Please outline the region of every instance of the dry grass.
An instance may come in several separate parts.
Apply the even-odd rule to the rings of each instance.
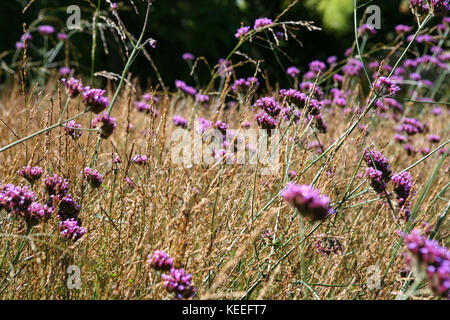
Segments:
[[[336,153],[332,152],[308,168],[319,153],[306,147],[316,137],[301,124],[292,126],[281,144],[280,171],[272,176],[260,176],[260,169],[253,165],[198,165],[188,168],[174,166],[170,160],[170,137],[173,130],[172,115],[181,115],[188,119],[194,106],[193,99],[161,94],[157,105],[160,115],[155,118],[137,112],[132,103],[142,94],[140,88],[135,94],[128,85],[119,97],[112,114],[118,121],[118,128],[112,137],[101,143],[97,168],[105,177],[104,184],[100,189],[90,189],[83,181],[80,173],[90,162],[95,149],[96,133],[86,131],[80,140],[74,141],[58,128],[0,153],[0,182],[5,183],[26,184],[15,172],[25,165],[38,165],[48,172],[57,173],[71,182],[70,192],[82,206],[81,216],[87,235],[74,244],[60,238],[56,216],[45,224],[37,226],[26,240],[24,249],[14,267],[7,273],[25,233],[25,224],[1,211],[0,233],[1,262],[0,279],[5,279],[0,289],[0,297],[4,299],[163,299],[168,297],[157,274],[146,266],[146,255],[157,249],[164,250],[174,257],[177,265],[193,275],[194,283],[199,289],[196,298],[309,299],[393,299],[406,281],[401,247],[390,264],[393,248],[399,237],[396,232],[405,226],[404,220],[395,219],[390,206],[370,188],[364,176],[365,164],[357,166],[365,147],[380,149],[390,161],[394,172],[403,170],[421,158],[420,153],[410,157],[393,138],[395,121],[370,112],[361,122],[370,126],[368,135],[357,127]],[[50,81],[43,91],[27,90],[25,102],[20,86],[9,89],[1,99],[0,147],[58,120],[65,99],[56,81]],[[353,194],[332,217],[317,226],[299,215],[278,196],[289,179],[285,174],[287,169],[299,172],[296,183],[311,184],[329,196],[336,207],[356,171],[356,176],[349,190]],[[448,182],[449,163],[446,159],[419,208],[416,227],[422,230],[424,221],[433,227],[446,206],[445,193],[438,196]],[[200,107],[198,115],[210,119],[226,120],[232,128],[238,128],[243,120],[253,120],[254,115],[249,106],[250,101],[239,109],[225,109],[223,102],[212,99],[209,105]],[[319,136],[320,141],[327,147],[345,131],[353,121],[352,117],[343,115],[338,106],[325,115],[329,126],[328,132]],[[414,205],[440,158],[436,153],[410,170],[414,180]],[[447,122],[431,114],[429,105],[406,103],[413,111],[424,107],[420,120],[428,123],[432,133],[440,135],[445,142]],[[313,246],[319,234],[341,237],[344,252],[329,256],[321,255]],[[69,290],[66,285],[68,265],[78,265],[81,270],[82,287],[78,290]],[[387,272],[379,290],[369,290],[367,283],[375,276],[370,266],[378,266],[380,278]],[[129,163],[128,158],[136,153],[148,155],[147,166],[141,167]],[[85,108],[80,99],[71,101],[67,116],[74,115]],[[46,198],[42,178],[33,188],[41,200]],[[443,222],[437,239],[447,239],[449,222]],[[275,234],[275,243],[271,239],[263,241],[261,233],[268,230]],[[77,119],[84,127],[89,127],[90,114]],[[117,152],[123,162],[116,166],[112,164],[112,155]],[[131,190],[124,177],[130,177],[138,186]],[[431,295],[425,289],[417,294],[420,298],[430,299]],[[355,102],[360,90],[353,88]],[[108,84],[108,95],[112,96],[112,85]],[[294,144],[287,138],[295,136]],[[429,143],[423,138],[421,146]],[[128,131],[128,124],[135,126]]]

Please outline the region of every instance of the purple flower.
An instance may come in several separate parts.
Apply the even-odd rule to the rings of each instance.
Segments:
[[[249,26],[244,26],[240,28],[236,31],[235,38],[240,39],[244,38],[247,33],[249,32],[251,27]]]
[[[414,230],[409,234],[401,232],[399,233],[404,239],[407,251],[404,255],[405,260],[409,267],[414,269],[415,272],[422,272],[426,275],[429,285],[434,294],[449,299],[450,297],[450,252],[448,248],[442,247],[435,241],[421,235],[419,231]]]
[[[174,116],[173,118],[173,122],[175,126],[179,126],[183,128],[187,128],[188,122],[186,119],[180,116]]]
[[[370,167],[366,169],[366,173],[370,181],[370,183],[375,192],[379,193],[383,193],[386,189],[386,184],[383,180],[383,173],[380,171],[372,167]]]
[[[229,128],[229,124],[220,120],[219,120],[214,124],[215,129],[219,130],[223,135],[226,135],[226,132]]]
[[[413,186],[413,182],[410,173],[406,172],[397,173],[392,176],[393,189],[399,200],[399,206],[402,207],[405,203],[406,200],[410,195],[411,190]]]
[[[320,114],[314,115],[314,120],[315,120],[314,124],[316,129],[321,133],[326,133],[328,128],[328,126],[322,114],[318,113]]]
[[[83,90],[83,87],[81,81],[76,79],[72,77],[68,80],[64,79],[64,78],[61,80],[64,85],[65,85],[67,94],[72,98],[74,98],[78,96]]]
[[[259,127],[260,126],[262,129],[269,130],[277,128],[278,120],[272,117],[264,111],[260,111],[256,116],[255,119]]]
[[[404,118],[402,121],[401,131],[405,132],[409,135],[414,135],[418,133],[421,133],[425,131],[425,127],[416,119],[412,118]]]
[[[29,182],[32,184],[39,179],[42,175],[42,169],[39,167],[24,166],[20,171],[17,171],[18,174],[24,178]]]
[[[394,138],[397,142],[402,143],[402,144],[407,142],[407,137],[403,135],[397,134],[394,137]]]
[[[309,69],[315,73],[322,72],[326,70],[326,64],[324,62],[316,60],[315,60],[309,63]]]
[[[113,134],[113,133],[117,126],[116,119],[112,117],[110,117],[105,111],[103,114],[98,116],[91,122],[91,127],[95,128],[100,124],[101,124],[100,131],[100,137],[104,139],[106,139]]]
[[[327,58],[327,64],[332,68],[337,65],[337,57],[335,56],[331,56]]]
[[[140,112],[144,112],[148,114],[151,114],[158,117],[159,113],[152,105],[142,101],[138,102],[135,102],[136,109]]]
[[[430,0],[431,10],[434,15],[446,15],[447,13],[450,9],[450,4],[449,0]]]
[[[387,90],[390,95],[395,95],[399,90],[400,92],[400,87],[396,85],[396,83],[388,78],[384,77],[380,77],[373,85],[374,89],[378,91],[384,91],[385,88],[387,88]]]
[[[59,229],[62,237],[66,238],[75,242],[85,235],[86,233],[86,229],[82,227],[81,226],[81,222],[78,220],[73,219],[69,219],[67,220],[61,221],[59,224]]]
[[[301,109],[304,108],[307,100],[307,98],[306,94],[300,92],[294,89],[281,89],[279,93],[281,97],[286,97],[287,101]]]
[[[11,184],[5,185],[0,185],[0,209],[2,208],[13,215],[22,216],[26,215],[29,207],[36,199],[35,195],[28,187],[24,186],[15,186]]]
[[[54,27],[53,27],[49,25],[43,25],[38,27],[38,31],[40,34],[47,35],[53,34],[55,31]]]
[[[88,111],[92,111],[96,114],[98,114],[108,107],[110,102],[109,103],[109,98],[103,95],[107,92],[106,91],[101,89],[92,89],[89,87],[85,87],[83,90],[82,94],[83,98],[83,101],[86,106]]]
[[[233,92],[237,92],[241,90],[244,91],[248,90],[250,88],[255,88],[259,86],[259,80],[255,77],[248,77],[247,79],[243,78],[237,79],[233,84],[232,88]]]
[[[300,73],[300,71],[297,67],[293,66],[292,66],[288,68],[287,67],[286,73],[293,78],[297,77]]]
[[[189,95],[194,96],[197,94],[197,90],[196,89],[192,87],[187,85],[184,81],[179,80],[175,80],[175,85],[177,89],[179,89],[183,92]]]
[[[410,7],[413,14],[420,16],[428,13],[429,9],[426,0],[410,0]]]
[[[70,195],[66,195],[68,196],[63,197],[59,203],[58,209],[58,213],[57,217],[61,220],[65,220],[73,218],[73,219],[77,219],[81,209],[81,207]]]
[[[374,150],[370,151],[366,150],[364,155],[364,159],[368,167],[371,167],[383,173],[382,174],[383,181],[387,182],[391,179],[390,178],[392,171],[388,160],[379,152]]]
[[[96,170],[87,167],[85,167],[82,173],[85,180],[86,179],[91,186],[95,188],[96,188],[100,187],[103,180],[103,176]]]
[[[68,67],[62,67],[58,69],[59,74],[63,75],[61,76],[66,76],[70,74],[71,73],[71,69]]]
[[[136,155],[131,158],[131,162],[135,163],[139,165],[145,165],[147,161],[147,156],[145,155]]]
[[[66,40],[68,39],[68,35],[65,33],[58,33],[57,36],[58,39],[61,40]]]
[[[218,61],[218,67],[219,65],[218,71],[218,75],[223,78],[227,76],[227,74],[231,73],[232,68],[231,67],[231,63],[230,61],[223,58],[220,58]]]
[[[81,124],[76,123],[75,120],[72,120],[64,124],[63,125],[63,129],[65,133],[66,134],[70,136],[74,139],[77,139],[81,137],[83,133],[81,130],[76,130],[80,128],[81,128]]]
[[[258,18],[260,19],[256,19],[254,23],[254,28],[255,30],[259,28],[264,27],[264,26],[272,24],[274,22],[271,19],[267,18]]]
[[[358,75],[360,71],[361,71],[363,67],[361,61],[357,59],[353,58],[352,57],[342,69],[343,73],[347,75],[354,76]]]
[[[400,24],[395,27],[395,32],[398,34],[407,33],[411,32],[413,28],[410,26]]]
[[[147,258],[148,258],[147,262],[150,267],[158,271],[167,271],[171,270],[174,266],[174,262],[172,257],[171,257],[163,251],[158,250],[154,250],[153,254],[149,254]]]
[[[313,221],[322,220],[334,212],[330,205],[330,201],[328,197],[324,195],[321,195],[319,191],[315,189],[308,185],[298,185],[294,183],[289,183],[285,189],[281,193],[281,195],[285,201],[296,208],[301,214],[306,216],[313,220]]]
[[[64,197],[68,192],[69,186],[69,182],[65,179],[62,178],[56,174],[55,174],[51,176],[47,174],[45,181],[45,185],[47,193],[51,196],[55,196],[60,199]]]
[[[49,219],[51,216],[53,212],[53,208],[46,205],[43,205],[37,202],[32,202],[27,209],[27,211],[22,213],[21,216],[24,219],[28,226],[34,226]]]
[[[358,28],[358,32],[362,34],[369,33],[373,35],[374,35],[378,32],[376,30],[372,25],[368,24],[363,24],[364,25],[360,25],[362,26]]]
[[[413,146],[408,143],[404,145],[404,149],[407,153],[410,156],[414,155],[417,151]]]
[[[193,296],[197,290],[192,284],[192,275],[185,273],[184,269],[177,269],[173,268],[170,270],[170,274],[162,274],[161,276],[163,280],[166,290],[170,293],[174,293],[176,299],[189,298]]]
[[[264,111],[271,116],[277,116],[280,114],[281,110],[281,105],[272,97],[262,97],[256,101],[255,106],[258,107]]]
[[[186,61],[191,61],[195,59],[195,56],[192,54],[187,52],[182,55],[182,59]]]
[[[434,109],[433,107],[432,113],[433,111],[433,115],[438,116],[442,114],[442,109],[439,107],[435,107]]]
[[[432,143],[438,143],[441,139],[442,138],[438,135],[435,135],[431,134],[430,136],[429,134],[428,140]]]
[[[195,99],[196,103],[207,104],[205,103],[209,102],[209,97],[208,95],[200,94],[196,94]]]

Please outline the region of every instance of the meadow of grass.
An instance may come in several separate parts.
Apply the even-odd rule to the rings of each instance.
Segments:
[[[271,21],[237,39],[238,46],[227,58],[229,65],[215,65],[210,83],[193,88],[179,82],[176,89],[167,84],[142,89],[129,71],[134,56],[145,47],[145,37],[133,38],[133,47],[122,75],[104,81],[107,116],[114,116],[116,125],[107,136],[102,138],[92,124],[95,115],[82,93],[69,98],[65,82],[56,74],[44,82],[25,85],[28,70],[26,52],[20,51],[23,59],[14,78],[0,93],[0,185],[29,186],[38,201],[54,209],[50,216],[31,223],[21,202],[15,207],[5,188],[0,189],[0,298],[5,299],[170,299],[174,297],[162,275],[172,271],[153,265],[148,256],[161,249],[173,259],[167,264],[191,274],[194,288],[183,298],[208,299],[432,299],[448,296],[449,266],[440,277],[423,275],[421,269],[426,261],[403,258],[407,249],[399,230],[409,234],[413,230],[448,247],[449,172],[448,151],[448,53],[445,49],[450,20],[429,14],[418,17],[419,26],[411,16],[411,31],[396,33],[390,43],[369,45],[371,28],[355,22],[356,41],[352,50],[340,59],[312,63],[308,74],[290,73],[291,86],[306,96],[303,107],[299,107],[279,88],[278,81],[260,69],[260,63],[239,52],[239,44],[249,40],[261,42],[273,50],[277,59],[277,31],[290,38],[297,32],[314,32],[313,23]],[[274,97],[274,107],[284,110],[271,116],[276,122],[273,127],[281,132],[277,158],[278,170],[272,175],[261,175],[263,164],[230,164],[219,160],[213,164],[175,165],[172,160],[173,132],[181,128],[194,133],[199,118],[207,119],[214,127],[221,120],[231,129],[263,127],[268,124],[254,119],[259,112],[266,112],[262,97]],[[330,213],[318,219],[313,214],[305,214],[305,208],[282,193],[289,183],[311,186],[330,199],[326,203]],[[61,235],[62,201],[68,194],[82,208],[76,218],[86,233],[79,238]],[[380,152],[387,160],[392,175],[382,181],[365,172],[378,155],[367,150]],[[255,64],[254,76],[259,80],[233,89],[241,63]],[[48,177],[56,174],[69,182],[64,195],[49,198]],[[401,171],[411,174],[412,188],[402,200],[392,177]],[[31,184],[18,173],[25,166],[42,168],[42,176]],[[87,166],[102,174],[101,184],[96,185],[82,173]],[[71,288],[73,265],[79,270],[79,281]],[[67,120],[74,118],[78,130],[67,130]],[[189,89],[200,90],[205,102]],[[309,110],[316,102],[321,113]],[[89,83],[89,77],[77,76],[84,83]],[[191,65],[202,62],[185,57]]]

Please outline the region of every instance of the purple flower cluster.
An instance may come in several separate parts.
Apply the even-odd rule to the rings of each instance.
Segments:
[[[363,68],[362,62],[359,60],[354,58],[350,58],[347,63],[342,69],[342,72],[346,75],[353,76],[357,76]]]
[[[315,73],[322,72],[324,72],[326,69],[327,68],[325,63],[321,61],[317,60],[315,60],[309,63],[309,70]]]
[[[187,52],[182,55],[182,59],[186,61],[191,61],[195,59],[195,56],[192,54]]]
[[[249,32],[251,27],[249,26],[244,26],[240,28],[239,28],[236,33],[234,38],[241,39]]]
[[[407,250],[404,255],[405,260],[409,267],[414,269],[418,274],[423,273],[427,278],[430,289],[437,295],[444,298],[450,299],[450,251],[445,247],[440,246],[436,241],[428,239],[416,230],[414,230],[409,234],[401,232],[400,234],[404,239]]]
[[[24,178],[31,184],[32,184],[39,179],[42,175],[42,169],[39,167],[24,166],[21,170],[17,171],[18,174]]]
[[[64,124],[63,125],[63,129],[65,133],[74,139],[77,139],[81,137],[83,133],[81,130],[77,130],[80,128],[81,128],[81,124],[76,123],[76,121],[74,120],[72,120]]]
[[[305,106],[307,101],[307,95],[303,93],[294,89],[281,89],[279,93],[281,97],[286,97],[287,101],[291,104],[293,104],[302,110]]]
[[[372,25],[368,24],[364,24],[360,27],[358,28],[358,32],[361,34],[370,34],[375,35],[377,33],[375,28]]]
[[[376,80],[373,86],[375,90],[382,92],[386,89],[387,91],[390,95],[395,95],[399,90],[400,92],[400,87],[392,80],[386,77],[381,77],[377,80]]]
[[[68,220],[61,221],[59,224],[59,228],[61,235],[61,236],[74,242],[75,242],[81,238],[86,234],[86,229],[81,226],[81,224],[80,220],[72,219],[66,219]]]
[[[103,180],[103,176],[96,170],[87,167],[85,167],[82,173],[85,180],[86,179],[91,186],[95,188],[96,188],[100,187]]]
[[[49,25],[42,25],[38,27],[38,31],[40,34],[47,35],[53,34],[55,31],[54,27],[53,27]]]
[[[197,95],[196,93],[195,99],[196,103],[203,104],[207,104],[205,103],[209,102],[210,98],[208,95],[198,93]]]
[[[338,254],[339,252],[343,253],[343,246],[341,242],[338,238],[322,234],[318,236],[314,246],[321,254],[328,256],[332,254]]]
[[[267,18],[259,18],[255,20],[254,24],[254,28],[255,30],[259,28],[261,28],[268,25],[272,24],[274,22],[271,19]]]
[[[67,94],[72,98],[74,98],[78,96],[83,90],[83,86],[80,80],[78,80],[72,77],[68,80],[64,78],[61,80],[62,82],[65,86]]]
[[[96,129],[98,125],[101,124],[100,129],[100,137],[104,139],[106,139],[113,134],[113,133],[117,126],[116,119],[112,117],[110,117],[105,111],[103,114],[98,116],[93,120],[92,119],[91,126]]]
[[[250,87],[255,88],[259,86],[259,80],[255,77],[248,77],[247,79],[243,78],[238,79],[233,83],[232,88],[233,92],[244,91],[248,90]]]
[[[170,270],[170,274],[165,274],[161,275],[164,282],[164,286],[169,293],[174,293],[176,298],[179,299],[185,298],[189,298],[193,296],[198,289],[192,285],[192,275],[185,273],[184,268],[178,269],[173,268]]]
[[[47,174],[45,181],[45,185],[47,193],[51,196],[55,196],[59,199],[61,199],[68,193],[69,187],[69,182],[65,179],[62,178],[56,174],[55,174],[51,176]]]
[[[366,174],[370,180],[370,184],[376,193],[383,193],[386,189],[386,182],[384,182],[383,177],[383,173],[380,171],[372,167],[368,167],[366,170]]]
[[[334,212],[330,205],[330,201],[328,197],[324,195],[321,195],[319,191],[315,189],[308,185],[298,185],[294,183],[289,183],[285,189],[281,193],[281,195],[285,201],[299,210],[300,213],[314,221],[320,220],[324,220],[328,216]]]
[[[393,190],[397,197],[397,206],[402,213],[404,213],[405,220],[408,220],[410,215],[409,203],[407,202],[410,198],[413,185],[412,177],[411,177],[410,173],[406,172],[398,173],[392,176]]]
[[[159,114],[159,112],[150,104],[144,101],[136,101],[135,103],[136,109],[140,112],[145,112],[145,113],[154,115],[156,118]]]
[[[180,116],[175,116],[174,115],[173,120],[174,125],[178,127],[178,126],[183,128],[187,128],[188,122],[186,119]]]
[[[401,131],[406,133],[406,134],[410,136],[414,135],[418,133],[421,133],[425,131],[425,127],[416,119],[412,118],[404,118],[402,121]]]
[[[204,118],[200,118],[202,117],[196,119],[197,123],[196,129],[197,131],[198,132],[202,134],[212,127],[212,122]]]
[[[300,70],[296,67],[294,66],[292,66],[287,68],[286,73],[293,78],[295,78],[300,74]]]
[[[275,116],[275,117],[279,115],[282,109],[280,104],[272,97],[262,97],[256,101],[255,106],[261,109],[269,115],[271,116]]]
[[[176,88],[189,95],[194,97],[197,94],[197,90],[196,89],[192,87],[187,85],[184,81],[179,80],[175,80],[175,84]]]
[[[158,271],[167,271],[171,270],[174,266],[174,262],[172,257],[171,257],[163,251],[159,250],[155,250],[152,254],[149,254],[147,258],[148,258],[147,262],[150,267]]]
[[[147,156],[145,155],[136,155],[131,158],[131,162],[132,162],[139,165],[145,165],[147,161]]]
[[[63,221],[69,219],[77,219],[79,214],[81,210],[81,206],[69,195],[67,195],[60,200],[58,208],[58,213],[57,217],[61,220]]]
[[[109,98],[103,95],[107,92],[106,91],[102,89],[92,89],[88,86],[83,88],[82,97],[83,95],[83,101],[86,106],[88,111],[92,111],[96,114],[98,114],[104,110],[109,106],[110,102],[109,103]]]
[[[379,152],[374,150],[370,151],[366,150],[364,155],[364,159],[368,167],[371,167],[381,172],[383,181],[388,182],[390,179],[392,171],[388,161],[386,157],[385,157]]]

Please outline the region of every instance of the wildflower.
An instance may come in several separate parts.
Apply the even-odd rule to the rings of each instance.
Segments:
[[[440,140],[441,139],[440,136],[431,134],[430,136],[429,134],[428,140],[432,143],[438,143]]]
[[[173,120],[175,126],[179,126],[183,128],[187,128],[188,122],[186,119],[180,116],[175,116],[174,115]]]
[[[402,121],[401,131],[405,132],[409,135],[414,135],[418,133],[421,133],[425,131],[425,127],[416,119],[412,118],[404,118]]]
[[[175,84],[176,88],[189,95],[194,96],[197,94],[197,90],[196,89],[192,87],[187,85],[184,81],[179,80],[175,80]]]
[[[171,257],[163,251],[158,250],[154,250],[153,254],[149,254],[148,257],[147,263],[154,269],[158,271],[168,271],[172,269],[174,265],[174,262],[172,257]]]
[[[28,33],[26,33],[22,35],[21,38],[21,42],[29,41],[33,39],[32,35]]]
[[[68,196],[63,197],[59,203],[58,208],[58,213],[57,217],[61,220],[65,220],[73,218],[73,219],[77,219],[81,209],[81,207],[70,195],[66,195]]]
[[[192,54],[187,52],[182,55],[182,59],[186,61],[191,61],[195,59],[195,56]]]
[[[47,35],[53,34],[55,31],[54,27],[53,27],[49,25],[43,25],[38,27],[38,31],[40,34]]]
[[[62,237],[66,238],[75,242],[81,238],[86,234],[86,229],[82,227],[81,226],[81,222],[78,220],[73,219],[69,219],[67,220],[61,221],[59,224],[59,229]]]
[[[383,173],[380,171],[372,167],[370,167],[366,169],[366,173],[370,180],[370,183],[373,189],[378,193],[382,193],[384,192],[386,188],[386,184],[383,180]]]
[[[363,24],[362,26],[358,28],[358,32],[361,34],[366,34],[371,33],[369,34],[375,35],[377,33],[375,28],[372,25],[368,24]]]
[[[17,50],[21,50],[25,48],[26,47],[25,43],[21,42],[17,42],[15,43],[15,47]]]
[[[411,156],[418,152],[417,151],[410,143],[404,145],[404,149],[407,153],[410,157]]]
[[[219,76],[222,77],[222,78],[227,76],[231,71],[232,70],[230,61],[223,58],[220,58],[218,61],[219,68],[218,71]]]
[[[71,73],[71,69],[68,67],[62,67],[58,69],[59,74],[63,75],[61,76],[66,76],[70,74]]]
[[[274,118],[264,111],[260,111],[256,116],[255,119],[258,125],[259,126],[263,129],[268,130],[274,129],[276,128],[278,123],[277,119]]]
[[[142,101],[140,102],[135,102],[136,109],[140,112],[144,112],[148,114],[153,114],[156,118],[159,114],[159,113],[152,105]]]
[[[68,35],[65,33],[58,33],[57,36],[58,40],[66,40],[68,39]]]
[[[209,96],[207,95],[201,94],[197,94],[195,97],[195,99],[196,103],[200,103],[204,104],[208,102],[209,100]]]
[[[322,220],[334,212],[330,205],[330,201],[328,197],[320,194],[318,190],[314,189],[308,185],[298,185],[294,183],[289,183],[285,189],[281,193],[281,195],[285,201],[296,208],[302,214],[310,218],[314,221],[318,220]]]
[[[288,175],[291,179],[295,179],[293,178],[297,177],[297,172],[293,170],[289,170],[291,171],[288,171]]]
[[[96,114],[98,114],[108,107],[110,103],[108,97],[107,97],[103,95],[107,92],[105,90],[99,89],[92,89],[89,87],[85,87],[83,90],[82,94],[83,98],[83,101],[86,106],[88,111],[92,111]]]
[[[34,226],[49,219],[51,216],[53,212],[53,208],[46,205],[43,205],[37,202],[32,202],[28,207],[26,212],[21,212],[21,216],[25,221],[28,226]]]
[[[300,92],[294,89],[290,89],[286,90],[287,89],[281,89],[279,93],[281,97],[286,97],[287,101],[301,109],[304,108],[307,100],[307,98],[306,94]]]
[[[131,158],[131,162],[135,163],[139,165],[145,165],[147,161],[147,156],[145,155],[136,155]]]
[[[315,128],[321,133],[326,133],[328,128],[328,126],[322,114],[318,114],[314,116],[315,124]]]
[[[333,79],[335,82],[342,83],[343,81],[343,76],[339,74],[335,74],[333,77]]]
[[[197,122],[198,124],[196,127],[197,132],[199,132],[202,134],[212,126],[212,122],[204,118],[197,118]]]
[[[297,77],[300,73],[300,71],[297,67],[293,66],[292,66],[288,68],[287,67],[286,73],[293,78]]]
[[[352,57],[342,69],[343,73],[347,75],[354,76],[358,75],[362,69],[363,67],[361,61],[357,59],[353,58]]]
[[[410,7],[413,14],[420,16],[428,13],[429,9],[426,0],[410,0]]]
[[[65,85],[67,94],[72,98],[74,98],[78,96],[83,90],[83,88],[82,84],[80,80],[74,79],[73,77],[68,80],[64,79],[64,78],[61,80],[64,85]]]
[[[271,19],[267,18],[258,18],[260,19],[256,19],[254,23],[254,27],[255,31],[256,29],[264,27],[264,26],[272,24],[274,22]]]
[[[375,90],[380,91],[387,87],[389,94],[394,95],[399,91],[400,91],[400,87],[396,85],[396,83],[388,78],[384,77],[380,77],[373,85]]]
[[[240,39],[244,38],[247,33],[249,32],[251,27],[249,26],[244,26],[240,28],[236,31],[235,38]]]
[[[264,111],[268,114],[272,116],[276,116],[280,114],[281,110],[281,105],[272,97],[262,97],[256,101],[255,106],[258,107]]]
[[[232,87],[233,92],[236,92],[242,89],[244,90],[248,90],[250,88],[259,86],[259,80],[255,77],[248,77],[247,79],[243,78],[237,79],[234,83]]]
[[[436,295],[449,299],[450,297],[450,252],[448,248],[442,247],[435,241],[428,239],[417,230],[413,230],[409,235],[403,232],[398,233],[404,238],[407,250],[404,255],[405,260],[409,267],[414,269],[416,276],[423,275],[428,281],[430,288]]]
[[[402,144],[407,142],[407,137],[403,135],[397,134],[394,137],[394,138],[397,142],[402,143]]]
[[[450,9],[450,4],[449,0],[430,0],[431,12],[435,15],[443,15],[445,16]]]
[[[370,152],[366,150],[364,155],[364,159],[368,167],[371,167],[375,169],[380,171],[382,174],[383,181],[388,182],[390,179],[392,171],[388,160],[381,153],[374,150],[370,151]]]
[[[215,123],[214,127],[220,131],[223,135],[227,135],[226,134],[227,129],[229,129],[229,124],[227,124],[227,123],[220,120],[219,120]]]
[[[442,114],[442,109],[438,107],[434,107],[432,111],[433,115],[438,116]]]
[[[176,299],[189,298],[193,296],[197,290],[192,284],[192,275],[185,273],[184,269],[177,269],[173,268],[170,270],[170,274],[165,274],[161,275],[164,282],[164,286],[169,293],[174,293]]]
[[[92,187],[96,188],[100,187],[101,184],[103,180],[103,176],[96,170],[86,167],[84,169],[82,173],[84,178],[87,180]]]
[[[247,129],[251,127],[251,123],[248,121],[244,121],[241,125],[241,126],[243,129]]]
[[[20,171],[16,172],[30,183],[32,184],[39,179],[42,175],[42,169],[39,167],[24,166]]]
[[[81,130],[76,130],[80,128],[81,128],[81,124],[76,123],[75,120],[72,120],[64,124],[63,125],[63,129],[65,133],[74,139],[77,139],[81,137],[83,133]]]
[[[337,64],[337,57],[335,56],[331,56],[327,58],[327,64],[332,68],[336,66]]]
[[[395,27],[395,32],[398,34],[407,33],[411,32],[413,28],[410,26],[400,24]]]
[[[117,126],[115,118],[111,117],[105,112],[100,116],[97,116],[93,121],[92,119],[91,125],[94,129],[95,128],[101,123],[100,132],[100,137],[104,139],[106,139],[110,136],[111,136]]]
[[[407,199],[409,198],[411,190],[413,186],[413,182],[410,173],[406,172],[397,173],[392,176],[393,189],[398,198],[398,204],[400,208],[403,207]]]
[[[320,87],[311,82],[302,82],[299,86],[301,90],[306,92],[309,96],[312,92],[314,96],[319,99],[322,99],[324,94],[323,93]]]
[[[343,245],[342,245],[340,240],[336,237],[328,236],[324,234],[322,234],[318,236],[314,246],[321,254],[329,256],[329,255],[334,254],[338,254],[339,252],[343,252]]]
[[[26,214],[30,205],[34,202],[36,198],[34,193],[26,186],[16,186],[9,184],[0,187],[0,207],[3,207],[7,212],[18,216],[22,216]]]
[[[55,196],[61,199],[62,198],[68,193],[69,186],[69,182],[65,179],[62,178],[56,174],[52,175],[54,176],[46,175],[45,185],[47,193],[51,196]]]

